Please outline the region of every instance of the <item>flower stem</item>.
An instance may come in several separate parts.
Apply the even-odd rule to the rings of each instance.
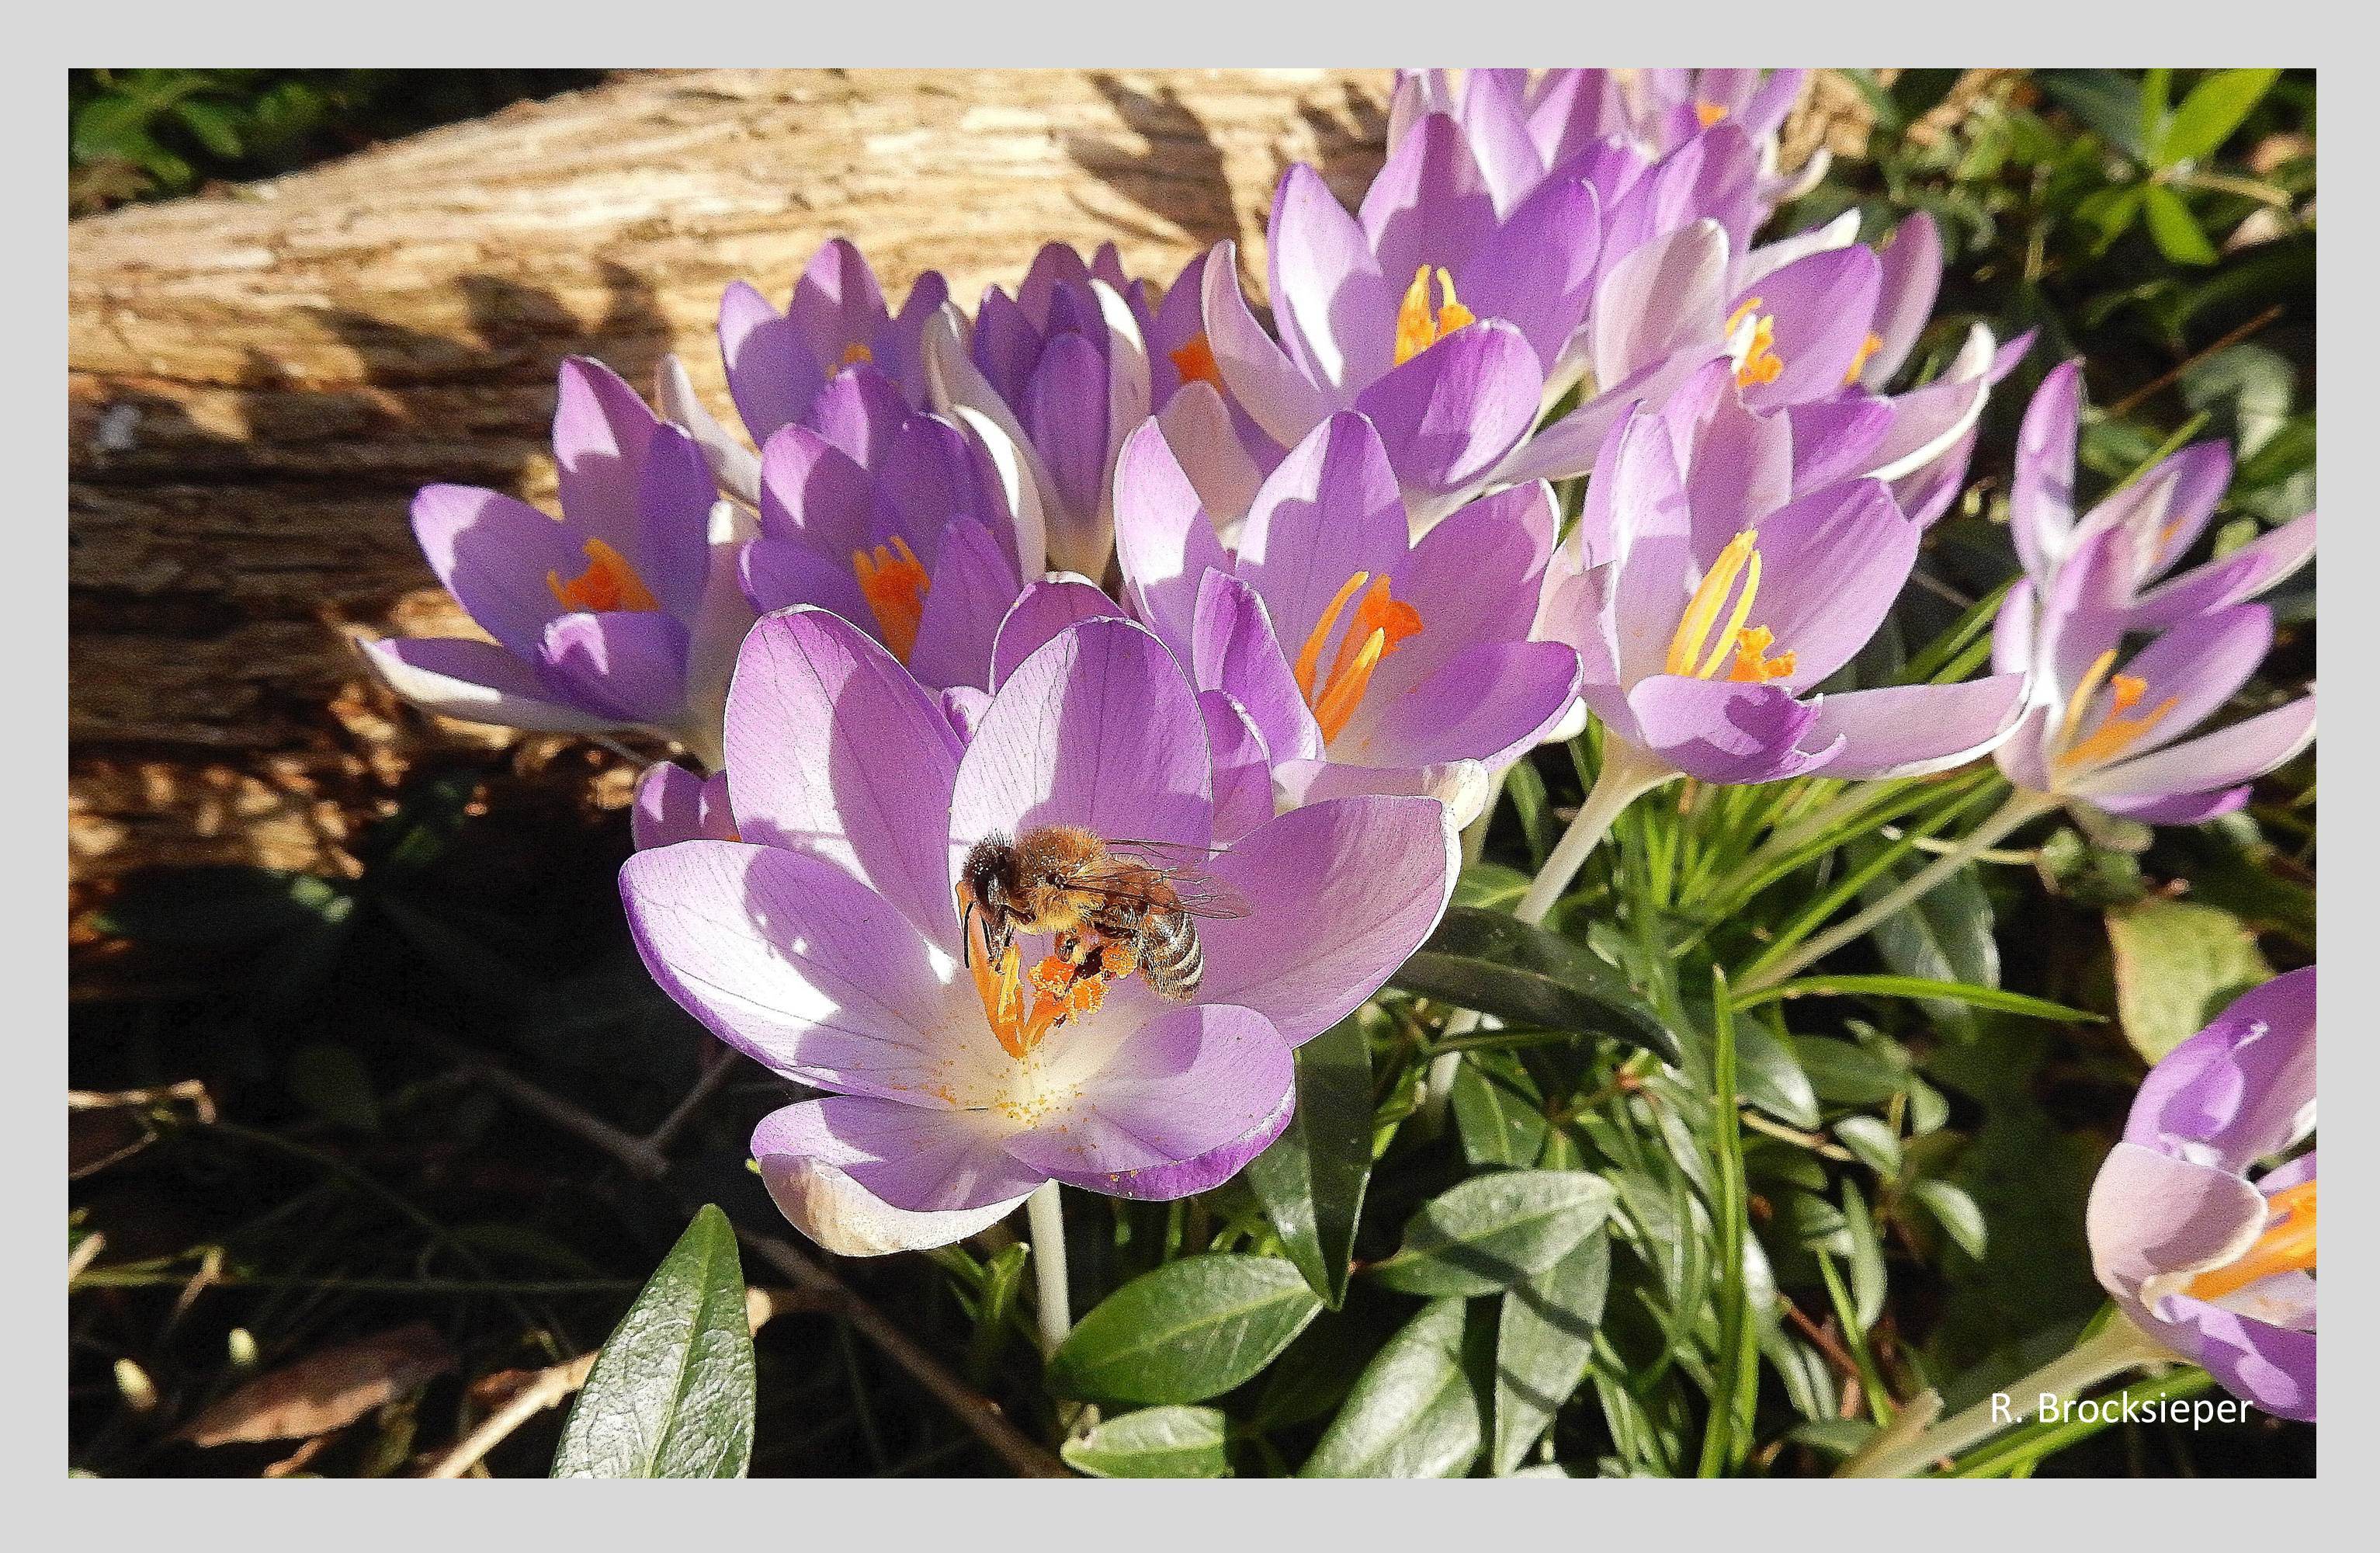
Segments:
[[[1958,1414],[1910,1435],[1888,1429],[1865,1449],[1846,1461],[1835,1474],[1840,1477],[1902,1477],[1921,1473],[1930,1462],[1953,1456],[2005,1429],[2027,1422],[2039,1411],[2044,1395],[2062,1401],[2137,1365],[2173,1357],[2119,1315],[2097,1334],[2082,1340],[2069,1351]],[[1930,1392],[1908,1404],[1903,1416],[1925,1417],[1928,1401],[1938,1408],[1938,1399]]]
[[[1037,1287],[1037,1315],[1041,1345],[1045,1357],[1054,1352],[1071,1330],[1066,1253],[1060,1184],[1053,1179],[1035,1190],[1027,1199],[1027,1225]]]
[[[1963,839],[1887,894],[1834,927],[1775,960],[1756,962],[1737,984],[1739,996],[1777,985],[1923,897],[2023,824],[2058,808],[2058,800],[2021,789]]]
[[[1606,743],[1606,761],[1578,812],[1512,911],[1517,920],[1533,924],[1544,921],[1630,801],[1678,775],[1671,767],[1613,739]],[[1443,1115],[1460,1053],[1445,1051],[1434,1058],[1427,1077],[1424,1104],[1426,1116],[1434,1126]],[[1458,1009],[1441,1031],[1440,1041],[1469,1033],[1481,1023],[1482,1015],[1474,1009]]]

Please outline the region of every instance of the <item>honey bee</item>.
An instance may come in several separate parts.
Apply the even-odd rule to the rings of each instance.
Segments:
[[[1245,917],[1250,908],[1229,887],[1182,856],[1200,850],[1173,844],[1105,839],[1080,826],[1049,825],[1026,830],[1014,839],[996,835],[977,842],[966,858],[961,887],[966,912],[983,914],[986,948],[997,961],[1018,934],[1053,934],[1053,951],[1081,973],[1120,978],[1139,971],[1154,991],[1171,1001],[1193,998],[1202,978],[1204,953],[1195,920]]]

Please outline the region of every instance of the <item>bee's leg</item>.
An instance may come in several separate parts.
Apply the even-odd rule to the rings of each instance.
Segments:
[[[1140,956],[1136,947],[1128,940],[1111,939],[1102,945],[1100,952],[1100,972],[1110,979],[1122,979],[1134,973],[1140,967]]]

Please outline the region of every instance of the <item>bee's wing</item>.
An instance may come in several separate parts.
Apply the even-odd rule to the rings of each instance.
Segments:
[[[1156,870],[1174,892],[1177,909],[1190,916],[1223,919],[1249,916],[1254,909],[1235,888],[1206,870],[1208,862],[1226,849],[1197,847],[1184,843],[1120,839],[1107,842],[1111,852],[1129,856]]]

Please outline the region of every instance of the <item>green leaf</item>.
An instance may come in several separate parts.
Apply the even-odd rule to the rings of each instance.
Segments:
[[[1744,1101],[1791,1125],[1806,1129],[1815,1129],[1821,1119],[1812,1078],[1804,1070],[1793,1047],[1775,1036],[1760,1023],[1747,1021],[1737,1026],[1737,1036],[1742,1094]]]
[[[2219,256],[2181,198],[2165,184],[2150,184],[2144,188],[2142,209],[2151,236],[2161,253],[2177,263],[2197,266],[2212,265]]]
[[[1835,1131],[1845,1146],[1862,1162],[1888,1181],[1898,1178],[1901,1166],[1900,1141],[1890,1126],[1874,1116],[1862,1113],[1846,1117],[1836,1124]]]
[[[1171,1406],[1136,1411],[1102,1422],[1082,1438],[1066,1441],[1060,1451],[1067,1463],[1089,1476],[1114,1478],[1219,1478],[1231,1474],[1225,1449],[1230,1420],[1221,1412],[1206,1407]]]
[[[2155,1063],[2200,1029],[2236,996],[2274,974],[2249,929],[2230,913],[2202,904],[2152,897],[2105,915],[2112,951],[2119,1016],[2127,1040],[2145,1061]]]
[[[1949,1000],[1994,1010],[2065,1022],[2103,1022],[2103,1016],[2032,997],[1998,989],[1899,975],[1822,975],[1790,981],[1737,996],[1734,1006],[1739,1009],[1770,1001],[1810,996],[1857,996]]]
[[[1558,1410],[1585,1378],[1609,1283],[1609,1237],[1595,1232],[1548,1269],[1517,1284],[1502,1297],[1499,1315],[1491,1463],[1497,1476],[1512,1473],[1550,1425]]]
[[[1343,1301],[1360,1214],[1373,1162],[1371,1079],[1367,1044],[1353,1016],[1300,1046],[1295,1054],[1297,1107],[1282,1135],[1246,1168],[1245,1179],[1262,1204],[1288,1255],[1316,1293],[1335,1310]]]
[[[744,1284],[733,1229],[718,1206],[706,1204],[655,1272],[601,1351],[565,1421],[551,1474],[554,1477],[742,1477],[748,1467],[753,1437],[755,1372]]]
[[[1946,1180],[1927,1179],[1918,1180],[1910,1187],[1910,1195],[1925,1207],[1938,1225],[1968,1255],[1978,1260],[1984,1256],[1989,1237],[1985,1217],[1972,1197],[1962,1189]]]
[[[1463,1054],[1451,1088],[1451,1101],[1466,1158],[1472,1165],[1524,1168],[1536,1163],[1548,1130],[1542,1096],[1519,1059],[1510,1052],[1476,1049]]]
[[[1426,1306],[1379,1351],[1357,1379],[1347,1399],[1298,1474],[1309,1478],[1456,1477],[1467,1473],[1480,1452],[1484,1436],[1483,1410],[1466,1362],[1464,1301],[1446,1298]]]
[[[1322,1306],[1297,1266],[1275,1257],[1211,1253],[1178,1259],[1131,1280],[1087,1314],[1049,1362],[1048,1385],[1060,1395],[1093,1400],[1160,1404],[1196,1402],[1232,1389],[1262,1371],[1316,1315]]]
[[[2158,67],[2144,72],[2141,92],[2141,139],[2149,163],[2161,167],[2169,165],[2170,158],[2164,153],[2170,102],[2170,69]]]
[[[1924,894],[1876,923],[1870,934],[1888,966],[1903,975],[1986,988],[1999,987],[2000,971],[1991,905],[1973,864],[1951,873]],[[1862,899],[1873,906],[1925,866],[1916,859],[1903,857],[1862,888]],[[1937,999],[1925,1004],[1927,1016],[1964,1040],[1974,1038],[1975,1016],[1959,1002]],[[1854,850],[1853,858],[1864,861],[1876,849],[1871,844]]]
[[[1522,899],[1531,880],[1528,874],[1508,865],[1488,862],[1480,862],[1465,865],[1459,878],[1451,904],[1463,907],[1508,911]]]
[[[2204,79],[2185,96],[2168,125],[2162,148],[2165,165],[2196,161],[2211,155],[2233,134],[2282,73],[2268,67],[2219,70]]]
[[[1863,1333],[1874,1327],[1884,1312],[1888,1288],[1882,1244],[1872,1215],[1857,1185],[1847,1177],[1842,1183],[1842,1209],[1851,1243],[1850,1281],[1856,1319]]]
[[[1652,1051],[1673,1063],[1683,1059],[1678,1042],[1613,966],[1577,943],[1499,912],[1452,907],[1435,934],[1399,971],[1393,984],[1415,994],[1493,1015],[1506,1023],[1611,1037]]]
[[[220,158],[236,158],[243,153],[237,117],[234,112],[219,104],[198,99],[186,99],[176,105],[175,114],[211,153]]]
[[[1617,1195],[1609,1181],[1585,1171],[1516,1170],[1492,1173],[1463,1181],[1424,1204],[1407,1223],[1399,1251],[1372,1270],[1385,1287],[1425,1296],[1468,1296],[1497,1292],[1553,1266],[1603,1223]]]

